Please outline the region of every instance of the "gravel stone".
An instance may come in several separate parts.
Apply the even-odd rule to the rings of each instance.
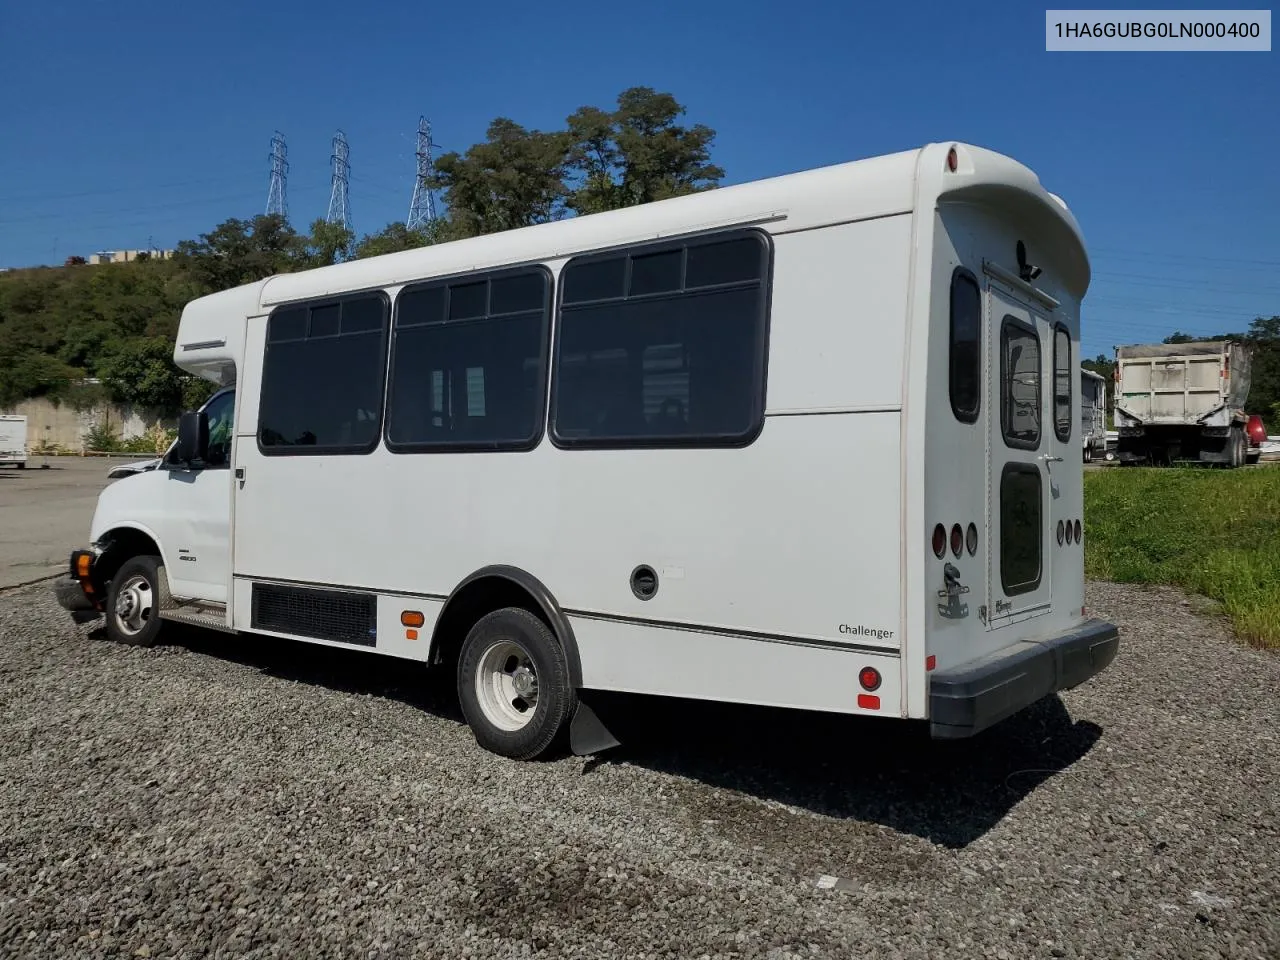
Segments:
[[[893,722],[615,697],[600,705],[626,746],[600,758],[517,764],[480,751],[462,722],[447,677],[435,678],[419,665],[302,644],[172,629],[167,644],[148,650],[110,644],[97,628],[73,626],[43,584],[0,596],[0,958],[154,958],[730,958],[1210,958],[1280,958],[1280,818],[1277,809],[1279,657],[1234,643],[1223,624],[1177,591],[1090,583],[1089,606],[1122,626],[1122,650],[1109,671],[968,743],[932,743],[921,729]]]

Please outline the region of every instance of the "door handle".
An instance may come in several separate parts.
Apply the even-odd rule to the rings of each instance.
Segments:
[[[243,480],[245,476],[245,467],[237,467],[235,470],[235,477],[238,479]]]
[[[1059,462],[1064,462],[1064,457],[1047,454],[1043,454],[1038,458],[1046,463]]]

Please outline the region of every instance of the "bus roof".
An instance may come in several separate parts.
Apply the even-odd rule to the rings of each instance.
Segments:
[[[572,218],[271,277],[262,285],[260,307],[266,310],[277,304],[364,289],[393,286],[425,278],[568,257],[615,246],[736,225],[760,224],[776,235],[830,224],[908,213],[949,198],[1029,202],[1075,242],[1074,258],[1083,258],[1083,240],[1073,215],[1062,200],[1044,190],[1035,174],[1017,161],[992,151],[955,142],[945,142],[901,152],[812,169],[607,212]],[[961,159],[956,172],[942,176],[948,150],[955,147]],[[1087,258],[1083,283],[1087,286]]]

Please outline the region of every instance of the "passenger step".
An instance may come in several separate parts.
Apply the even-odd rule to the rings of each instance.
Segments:
[[[236,632],[226,624],[226,608],[224,604],[201,601],[187,601],[173,600],[170,605],[160,610],[160,618],[164,620],[194,626],[208,628],[230,633]]]

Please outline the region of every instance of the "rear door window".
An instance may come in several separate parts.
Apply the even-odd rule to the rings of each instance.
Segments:
[[[1041,344],[1035,331],[1011,316],[1005,316],[1001,331],[1001,424],[1005,443],[1012,448],[1035,449],[1039,447],[1041,430]]]
[[[1042,498],[1041,473],[1034,464],[1012,462],[1005,464],[1000,483],[1000,563],[1001,583],[1007,597],[1035,590],[1040,584],[1042,549]]]

